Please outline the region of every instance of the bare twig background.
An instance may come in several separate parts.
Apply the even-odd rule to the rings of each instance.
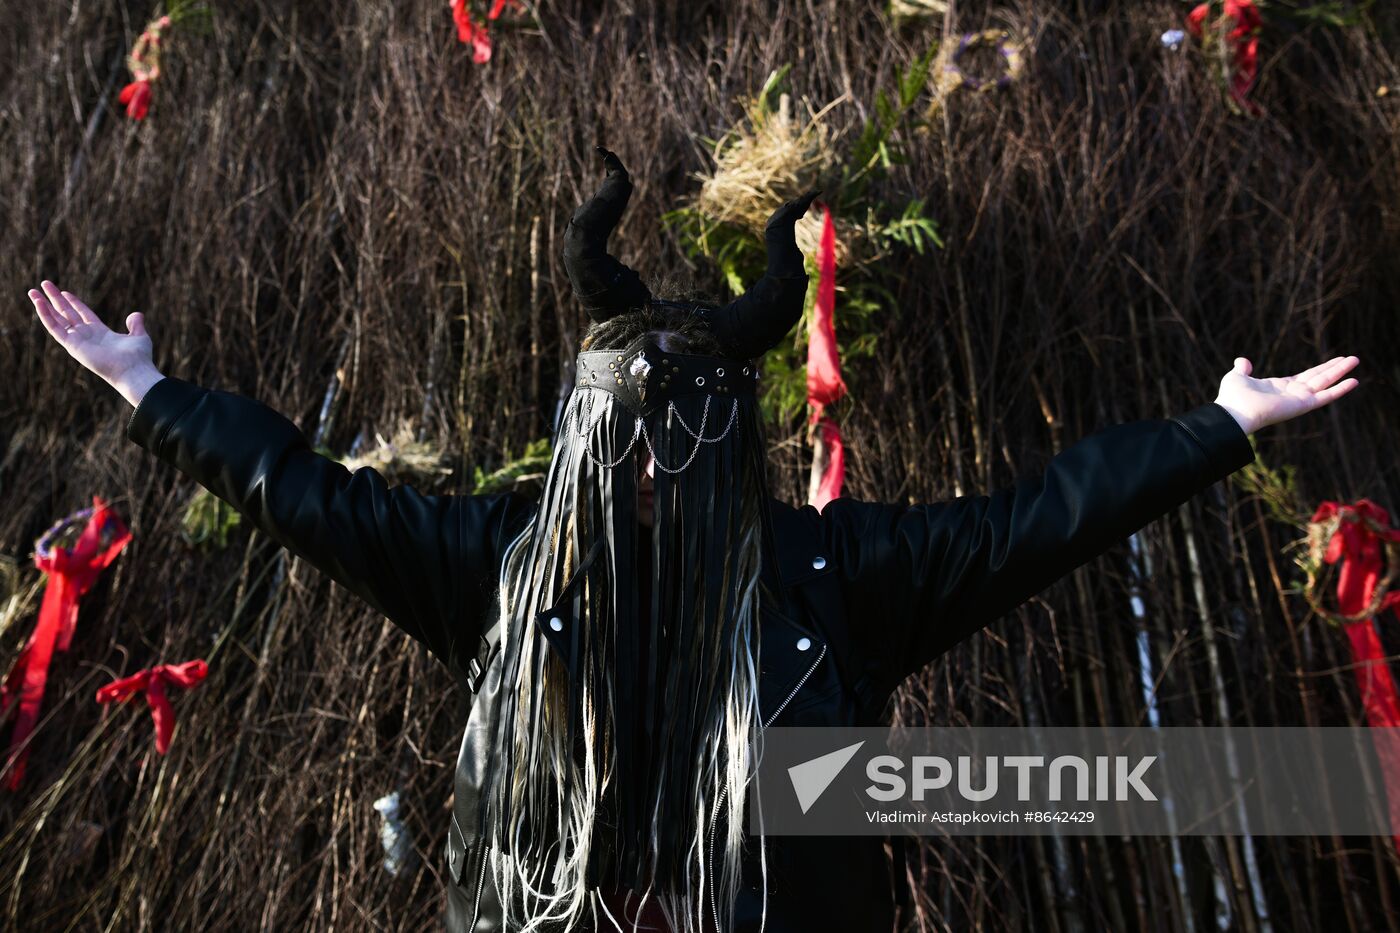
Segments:
[[[895,29],[879,4],[830,0],[635,3],[544,0],[525,23],[497,25],[494,61],[474,67],[442,2],[220,3],[208,35],[173,34],[149,118],[133,123],[114,105],[123,57],[153,9],[149,3],[1,3],[0,280],[0,552],[19,569],[7,574],[0,659],[14,658],[38,608],[31,542],[56,518],[104,495],[130,523],[136,537],[85,603],[73,649],[55,661],[22,792],[0,797],[0,927],[39,930],[427,930],[442,911],[442,851],[462,710],[452,679],[393,626],[259,535],[240,528],[224,550],[185,545],[180,519],[196,488],[124,439],[128,406],[49,341],[24,294],[46,276],[82,296],[113,325],[143,309],[165,372],[267,401],[335,453],[410,423],[453,468],[427,485],[454,493],[552,430],[561,382],[584,324],[557,258],[566,218],[600,177],[594,143],[618,150],[639,185],[614,250],[649,276],[690,273],[720,292],[713,270],[688,263],[655,218],[694,190],[707,148],[774,67],[793,62],[792,90],[819,103],[850,95],[828,118],[858,127],[883,83],[942,34],[1006,25],[1028,44],[1025,73],[1005,92],[950,95],[924,132],[903,136],[913,157],[880,183],[890,203],[925,197],[948,243],[932,257],[891,256],[879,354],[847,368],[848,495],[926,502],[999,487],[1101,425],[1176,413],[1211,399],[1234,355],[1249,355],[1258,374],[1286,374],[1344,352],[1362,357],[1362,388],[1339,404],[1257,438],[1262,463],[1296,466],[1298,501],[1367,496],[1396,511],[1400,454],[1398,94],[1396,14],[1380,10],[1369,27],[1272,32],[1264,45],[1260,120],[1232,116],[1195,50],[1159,44],[1187,8],[1167,0],[952,2],[946,14]],[[1232,480],[1136,537],[1147,566],[1126,545],[1074,574],[936,664],[899,698],[904,722],[1003,724],[1140,723],[1144,714],[1136,638],[1147,633],[1164,723],[1323,724],[1362,722],[1342,642],[1297,599],[1286,545],[1298,535]],[[1236,839],[1181,839],[1182,875],[1167,839],[984,838],[926,845],[907,871],[909,929],[1259,929],[1396,929],[1400,866],[1386,839],[1257,838],[1263,892],[1250,888]],[[209,680],[175,700],[180,721],[169,756],[155,755],[145,707],[98,708],[95,687],[143,666],[207,657]],[[382,870],[373,799],[399,788],[422,861],[397,879]],[[770,426],[778,496],[801,502],[808,468],[799,422]],[[1147,606],[1141,623],[1128,608],[1134,585]],[[1400,647],[1391,617],[1381,637]]]

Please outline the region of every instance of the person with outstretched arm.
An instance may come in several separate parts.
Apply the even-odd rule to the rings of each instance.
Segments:
[[[1242,356],[1222,378],[1215,399],[1174,415],[1111,425],[1057,454],[1043,470],[995,492],[918,505],[835,499],[822,510],[785,504],[769,494],[763,426],[755,394],[760,359],[800,318],[806,279],[792,229],[816,193],[784,203],[767,226],[769,272],[746,295],[723,307],[656,297],[605,249],[632,187],[620,160],[606,150],[604,186],[571,218],[562,258],[590,320],[539,501],[511,492],[464,496],[429,495],[316,454],[297,426],[260,402],[161,373],[142,313],[127,315],[125,333],[111,330],[79,297],[47,281],[28,294],[45,329],[79,363],[105,380],[133,406],[127,437],[233,505],[259,529],[364,599],[432,652],[473,696],[454,781],[454,807],[446,832],[447,928],[455,932],[499,930],[889,930],[894,908],[880,838],[749,838],[745,832],[747,734],[769,726],[878,725],[899,682],[1061,577],[1254,459],[1248,435],[1330,404],[1355,388],[1356,356],[1335,357],[1289,377],[1256,378]]]

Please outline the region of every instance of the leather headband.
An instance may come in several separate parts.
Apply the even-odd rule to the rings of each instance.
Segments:
[[[580,352],[577,357],[576,386],[593,386],[613,394],[634,414],[645,416],[666,405],[669,401],[686,395],[709,394],[722,398],[754,397],[758,378],[757,368],[752,362],[732,358],[671,352],[663,350],[652,334],[643,334],[623,349],[605,349]]]

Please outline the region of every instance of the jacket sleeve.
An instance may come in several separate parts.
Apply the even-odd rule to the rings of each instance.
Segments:
[[[289,420],[256,400],[166,377],[149,389],[127,423],[127,437],[188,476],[246,516],[255,527],[357,595],[421,643],[460,676],[476,656],[485,620],[492,615],[499,555],[508,542],[501,540],[527,501],[513,493],[459,497],[426,495],[406,485],[389,486],[382,474],[368,467],[354,471],[312,450],[304,434]]]
[[[1226,409],[1212,402],[1171,418],[1139,420],[1112,426],[1086,437],[1052,458],[1044,471],[988,495],[966,496],[934,504],[906,505],[835,499],[822,512],[828,548],[844,570],[853,608],[852,637],[889,674],[891,690],[903,678],[1122,539],[1255,459],[1249,438]]]

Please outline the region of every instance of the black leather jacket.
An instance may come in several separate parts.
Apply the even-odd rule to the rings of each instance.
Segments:
[[[783,604],[762,606],[761,703],[765,724],[801,726],[880,724],[893,691],[907,675],[1133,532],[1254,459],[1249,439],[1225,408],[1210,402],[1175,417],[1134,421],[1102,429],[1056,455],[1044,471],[993,493],[917,506],[836,499],[821,513],[771,500],[778,566],[763,568],[784,595]],[[491,751],[482,736],[499,691],[500,652],[495,649],[498,577],[507,551],[518,542],[535,503],[515,493],[468,496],[428,496],[406,485],[392,487],[373,469],[350,471],[313,451],[297,426],[257,401],[167,377],[150,389],[130,418],[127,436],[237,508],[259,529],[370,603],[449,666],[474,697],[455,776],[454,817],[446,829],[447,927],[455,933],[499,930],[500,908],[485,872],[476,808],[483,766]],[[767,930],[889,930],[897,891],[879,838],[770,838]],[[756,932],[761,911],[756,858],[735,929]]]

